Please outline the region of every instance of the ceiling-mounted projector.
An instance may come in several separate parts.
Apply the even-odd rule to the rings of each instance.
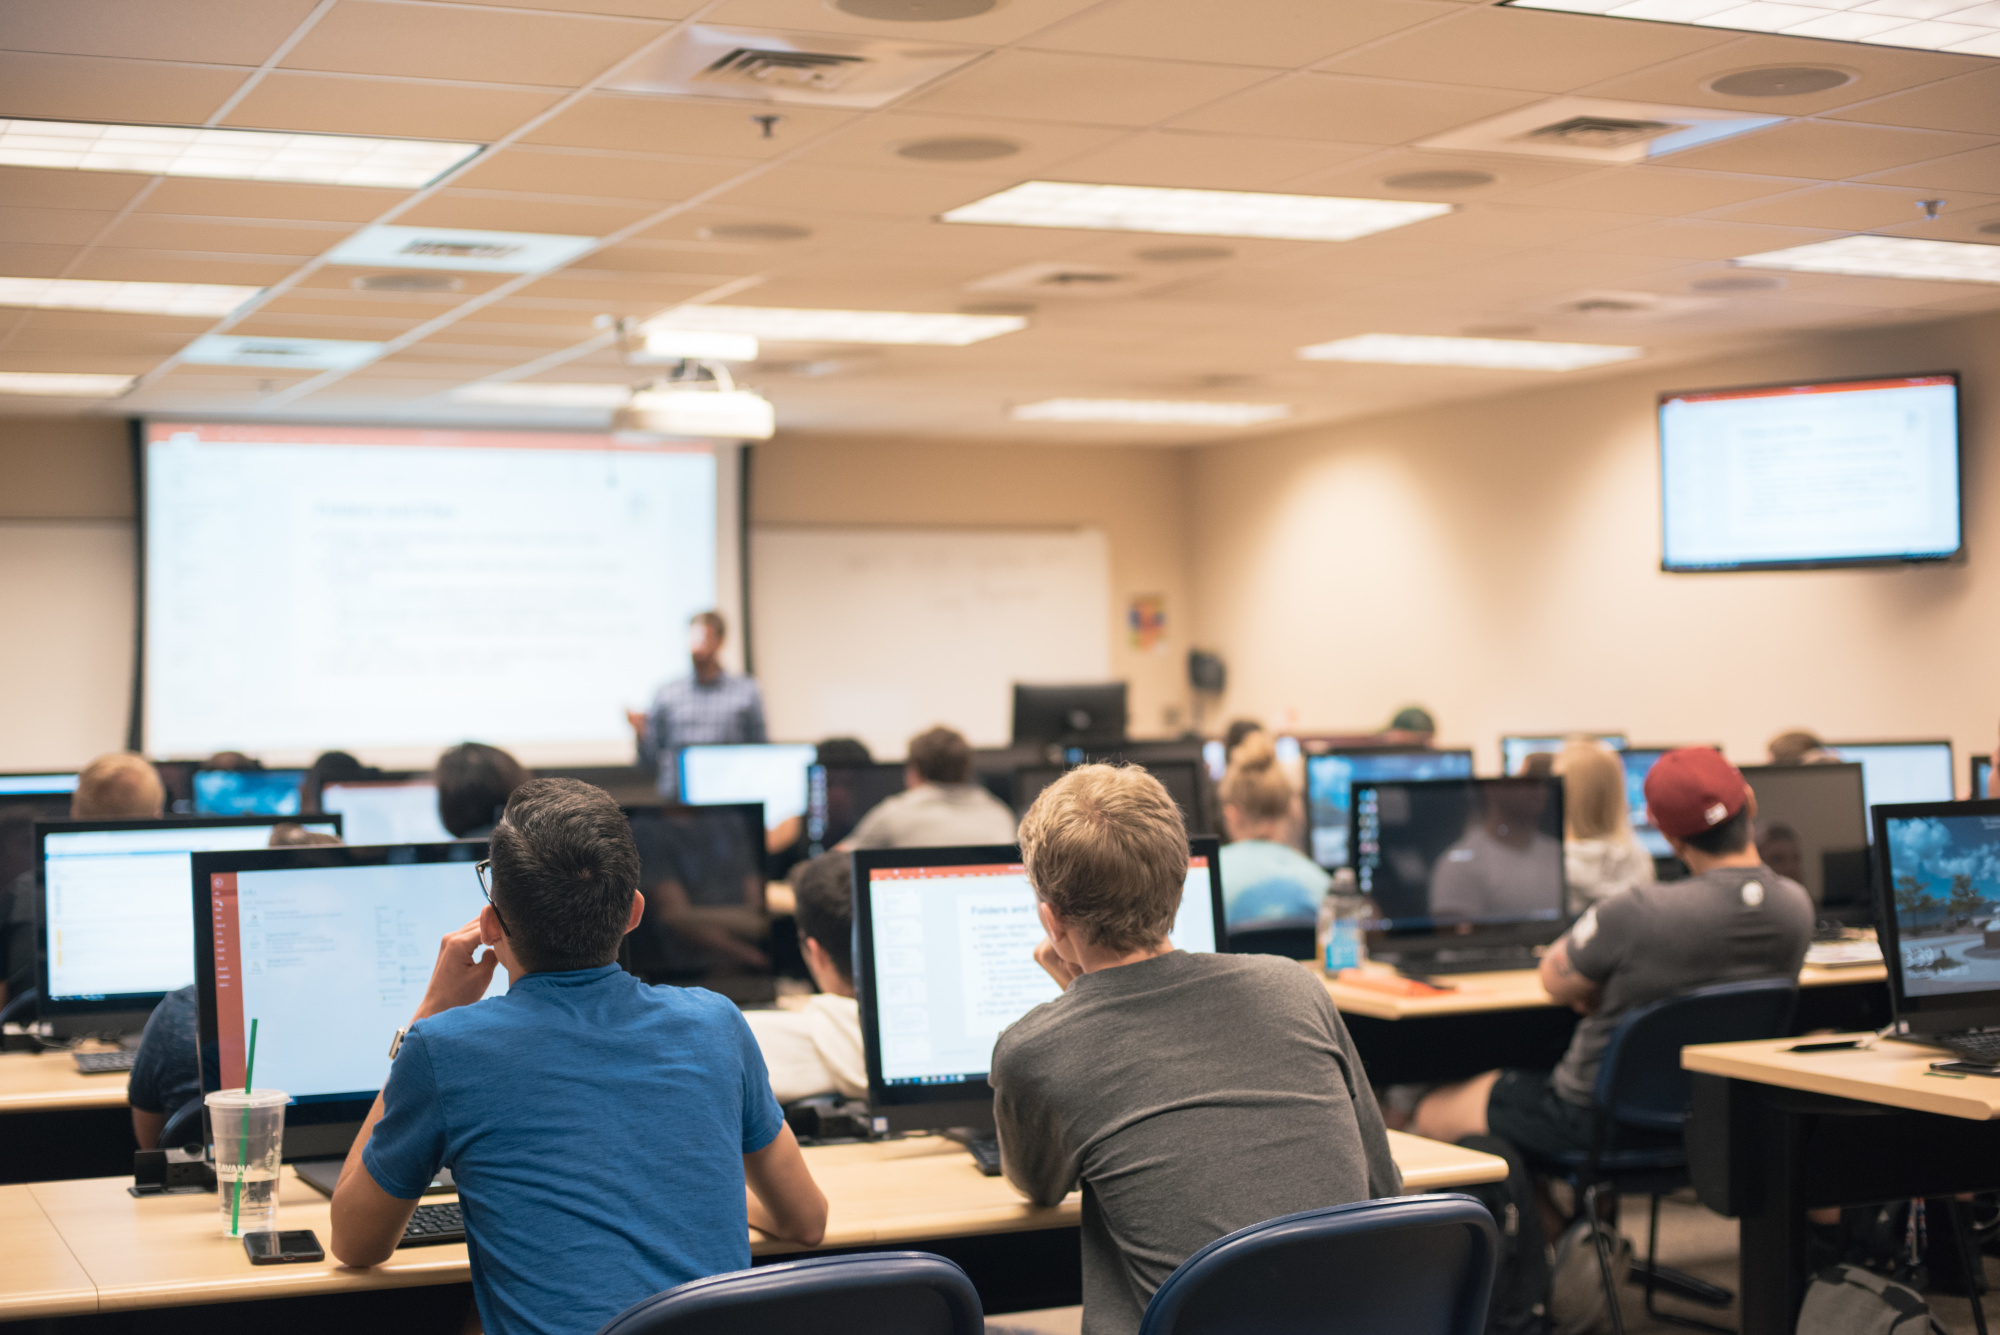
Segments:
[[[668,383],[636,391],[627,405],[616,411],[612,423],[613,431],[634,431],[669,436],[759,440],[769,439],[775,431],[774,406],[755,391]]]

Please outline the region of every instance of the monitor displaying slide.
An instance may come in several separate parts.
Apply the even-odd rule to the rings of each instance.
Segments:
[[[1357,782],[1471,777],[1474,771],[1471,750],[1380,750],[1312,755],[1305,760],[1309,852],[1315,862],[1330,870],[1349,866],[1349,835],[1352,785]]]
[[[268,845],[274,822],[258,818],[184,818],[159,821],[83,821],[38,826],[41,902],[38,916],[43,1011],[87,1011],[120,1002],[139,1006],[195,981],[190,855],[199,851],[262,849]],[[306,829],[340,835],[338,817],[304,821]]]
[[[817,761],[817,747],[812,744],[691,745],[679,753],[679,795],[687,805],[762,803],[767,829],[806,814],[809,794],[809,770]]]
[[[1707,571],[1903,560],[1937,560],[1955,556],[1962,546],[1957,379],[1953,373],[1671,393],[1659,400],[1664,570]]]
[[[204,769],[195,771],[193,778],[194,812],[200,815],[257,815],[294,816],[300,813],[306,770],[214,770]]]
[[[323,811],[343,816],[346,843],[357,845],[378,845],[444,842],[455,838],[440,820],[436,785],[428,780],[328,782],[322,790],[320,805]]]
[[[1844,760],[1862,765],[1864,800],[1867,806],[1952,801],[1956,795],[1952,745],[1948,740],[1924,741],[1851,743],[1831,743],[1825,748]],[[1872,842],[1872,823],[1866,828]]]
[[[335,745],[387,766],[427,766],[441,748],[473,736],[507,748],[528,764],[629,764],[633,741],[624,711],[641,707],[686,654],[689,617],[717,605],[719,561],[735,500],[720,495],[718,458],[704,443],[627,443],[605,434],[150,422],[144,428],[142,735],[148,754],[189,755],[236,749],[295,764]]]

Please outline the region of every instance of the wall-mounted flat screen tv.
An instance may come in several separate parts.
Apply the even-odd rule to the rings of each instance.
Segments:
[[[1693,572],[1943,560],[1957,556],[1962,546],[1958,388],[1956,373],[1935,374],[1667,393],[1660,400],[1663,570]]]

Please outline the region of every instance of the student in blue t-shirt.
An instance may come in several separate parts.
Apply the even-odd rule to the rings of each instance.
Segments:
[[[1228,768],[1218,790],[1229,840],[1220,851],[1226,920],[1231,929],[1282,919],[1309,918],[1316,914],[1331,878],[1293,845],[1303,811],[1298,792],[1280,765],[1271,736],[1261,730],[1249,733],[1229,754]]]
[[[640,921],[639,860],[627,822],[606,792],[578,781],[547,778],[518,787],[491,839],[489,905],[474,922],[444,938],[429,988],[343,1170],[332,1203],[332,1251],[345,1265],[368,1266],[388,1259],[436,1169],[449,1165],[459,1186],[479,1318],[488,1335],[589,1331],[640,1299],[689,1280],[750,1266],[748,1228],[813,1246],[823,1237],[827,1207],[772,1094],[757,1044],[737,1008],[705,990],[648,986],[613,963],[622,937]],[[482,1001],[497,961],[509,972],[509,991]]]

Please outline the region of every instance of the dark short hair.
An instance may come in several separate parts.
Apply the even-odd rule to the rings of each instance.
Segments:
[[[908,761],[926,782],[945,784],[958,784],[968,781],[971,769],[971,749],[966,739],[953,729],[939,726],[918,735],[909,742]]]
[[[1751,845],[1752,829],[1746,802],[1736,813],[1719,824],[1685,838],[1683,842],[1711,856],[1725,856],[1743,851]]]
[[[615,961],[640,880],[640,858],[628,823],[616,802],[602,789],[575,779],[531,779],[516,788],[490,841],[493,898],[516,956],[530,972],[558,972],[598,967]]]
[[[800,935],[819,942],[844,980],[853,982],[853,906],[851,856],[843,852],[828,852],[803,864],[792,874],[796,920]]]
[[[689,625],[701,624],[711,629],[719,640],[727,638],[727,624],[724,618],[718,611],[707,610],[695,614],[690,619]]]
[[[831,737],[818,742],[816,750],[816,760],[820,765],[851,766],[867,765],[873,763],[873,756],[865,742],[853,737]]]
[[[442,752],[434,769],[440,820],[453,837],[463,837],[492,826],[499,820],[511,794],[531,778],[531,773],[503,749],[480,743],[466,742]]]

